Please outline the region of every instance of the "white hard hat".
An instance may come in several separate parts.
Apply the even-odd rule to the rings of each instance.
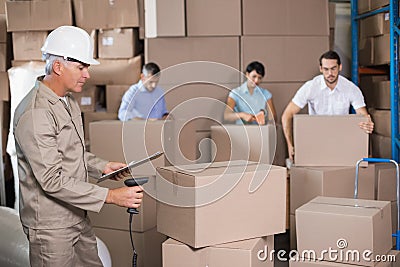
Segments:
[[[95,65],[99,64],[99,62],[93,58],[93,47],[92,40],[88,33],[82,29],[77,27],[71,26],[60,26],[51,32],[48,36],[41,50],[43,54],[50,54],[64,57],[65,59],[76,60],[86,64]]]

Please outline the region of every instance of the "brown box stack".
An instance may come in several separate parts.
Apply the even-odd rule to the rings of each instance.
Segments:
[[[158,231],[190,246],[196,248],[211,246],[229,242],[272,235],[286,231],[286,169],[282,167],[260,164],[244,161],[231,161],[229,162],[220,162],[209,164],[197,164],[182,166],[157,168],[157,177],[156,181],[157,197],[168,202],[157,202],[157,227]],[[251,193],[249,187],[264,180],[257,190]],[[216,190],[215,184],[224,183],[225,185]],[[227,193],[228,184],[235,186]],[[237,210],[241,210],[241,217],[236,212]],[[213,190],[206,190],[211,186]],[[205,201],[208,205],[201,204]],[[236,199],[242,199],[238,203]]]

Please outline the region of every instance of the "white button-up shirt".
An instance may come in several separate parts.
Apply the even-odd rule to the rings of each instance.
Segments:
[[[311,115],[344,115],[349,114],[350,106],[351,106],[356,110],[365,106],[364,98],[360,89],[353,83],[344,77],[339,75],[336,87],[332,91],[326,84],[323,75],[318,75],[314,79],[307,82],[299,89],[292,100],[293,103],[302,109],[307,103],[310,116]]]

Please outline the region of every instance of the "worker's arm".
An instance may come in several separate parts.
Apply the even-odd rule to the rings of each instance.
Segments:
[[[267,104],[268,110],[271,112],[268,112],[268,120],[272,120],[273,119],[276,123],[277,121],[277,117],[276,110],[272,99],[271,97],[268,101],[267,99]]]
[[[358,114],[366,116],[368,119],[368,121],[366,122],[360,122],[359,124],[360,128],[364,130],[366,133],[370,134],[372,133],[374,128],[374,124],[366,108],[367,107],[362,107],[358,109],[356,109],[356,114]]]
[[[247,122],[250,122],[254,120],[255,119],[254,115],[248,113],[242,112],[234,112],[234,108],[236,104],[235,100],[230,97],[228,97],[226,107],[224,113],[224,120],[229,121],[235,121],[241,119]]]
[[[289,158],[293,161],[294,155],[293,134],[292,135],[293,129],[293,116],[299,112],[300,112],[301,108],[299,107],[291,101],[287,106],[282,116],[282,125],[285,137],[287,143],[288,149]]]

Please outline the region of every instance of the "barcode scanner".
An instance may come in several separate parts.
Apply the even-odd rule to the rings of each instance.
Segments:
[[[149,178],[147,177],[139,177],[137,178],[130,178],[125,180],[124,183],[126,186],[131,187],[135,186],[142,185],[148,182]],[[133,214],[137,214],[140,212],[135,208],[128,208],[127,211],[128,213]]]
[[[137,259],[138,255],[137,255],[133,241],[132,230],[132,219],[133,215],[138,214],[139,214],[139,211],[135,208],[128,208],[127,211],[130,215],[129,216],[129,230],[131,243],[133,251],[132,265],[133,267],[137,267]],[[130,187],[142,185],[148,182],[149,178],[147,177],[140,177],[136,178],[130,178],[125,180],[124,183],[126,186]]]

